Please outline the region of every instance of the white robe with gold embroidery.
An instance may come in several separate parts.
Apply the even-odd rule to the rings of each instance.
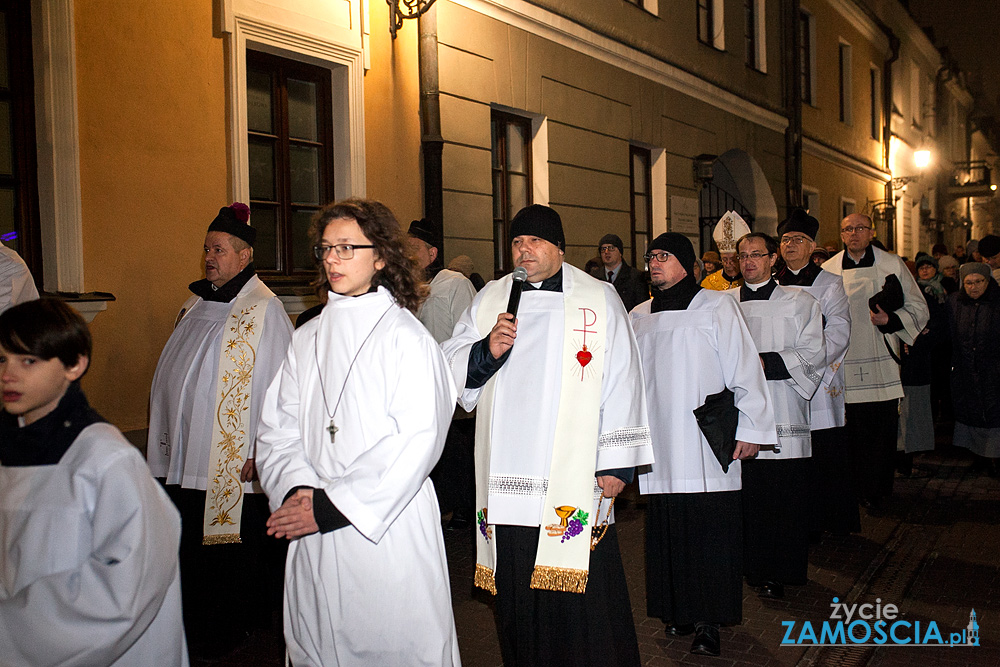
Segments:
[[[147,446],[147,459],[154,477],[166,478],[166,484],[179,484],[184,488],[206,490],[217,406],[217,382],[222,340],[227,331],[232,302],[220,303],[197,299],[175,328],[161,354],[153,380],[150,398],[150,421]],[[279,298],[269,300],[265,313],[258,319],[264,327],[255,356],[247,439],[250,444],[248,458],[254,458],[256,432],[265,393],[282,362],[291,339],[292,326]],[[239,292],[236,299],[255,289],[262,281],[254,275]],[[243,486],[246,493],[254,492],[254,484],[248,483]]]

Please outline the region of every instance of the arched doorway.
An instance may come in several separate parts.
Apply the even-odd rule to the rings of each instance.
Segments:
[[[712,249],[712,232],[717,221],[728,210],[734,210],[744,218],[752,230],[764,232],[772,235],[776,234],[778,215],[776,203],[764,173],[754,158],[744,151],[733,148],[714,160],[712,164],[712,179],[704,182],[699,199],[699,206],[701,253]]]

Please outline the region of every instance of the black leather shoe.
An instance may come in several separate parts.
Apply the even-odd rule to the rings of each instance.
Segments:
[[[665,630],[666,634],[677,637],[690,635],[695,632],[695,625],[693,624],[675,625],[669,622],[665,622]]]
[[[760,598],[769,599],[782,599],[784,596],[784,585],[778,582],[768,581],[765,585],[760,588],[758,594]]]
[[[719,630],[718,626],[711,624],[697,624],[696,631],[690,650],[691,654],[710,656],[719,656],[721,651]]]

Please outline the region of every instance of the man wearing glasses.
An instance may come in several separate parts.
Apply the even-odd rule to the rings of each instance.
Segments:
[[[849,347],[843,366],[846,384],[846,421],[857,472],[858,496],[863,506],[872,508],[891,495],[894,472],[893,458],[897,440],[899,400],[903,395],[898,362],[899,343],[912,344],[927,324],[929,313],[923,294],[904,263],[897,255],[880,250],[872,245],[874,231],[871,219],[866,215],[854,213],[844,218],[839,229],[846,249],[829,258],[822,268],[842,277],[850,308],[852,326]],[[885,295],[896,291],[889,276],[895,276],[903,294],[892,299],[903,303],[889,313],[878,304],[870,307],[869,300],[877,294]]]
[[[803,289],[819,301],[823,314],[826,357],[822,383],[810,402],[812,447],[809,501],[812,533],[828,530],[838,534],[860,531],[859,515],[854,486],[853,468],[846,439],[845,416],[845,382],[842,362],[847,351],[851,328],[850,309],[841,277],[823,269],[810,258],[816,249],[815,238],[819,228],[819,221],[802,209],[795,209],[788,218],[779,225],[780,253],[785,265],[775,276],[779,285]]]
[[[267,501],[258,484],[254,460],[257,426],[267,388],[283,361],[293,329],[279,299],[256,276],[252,259],[256,230],[249,225],[249,207],[237,203],[222,208],[209,227],[204,244],[205,278],[188,285],[193,295],[184,305],[159,360],[152,382],[147,457],[152,474],[161,480],[183,517],[180,558],[185,629],[192,654],[205,657],[222,656],[238,646],[254,623],[267,618],[280,597],[281,565],[263,562],[265,547],[278,544],[266,536],[265,522],[270,514]]]
[[[694,633],[691,653],[716,656],[721,652],[719,626],[742,623],[743,563],[741,504],[741,460],[754,456],[761,445],[774,445],[777,441],[772,403],[758,355],[744,319],[732,294],[700,288],[692,272],[696,258],[690,239],[678,233],[664,233],[651,242],[646,256],[653,286],[652,299],[636,307],[630,315],[645,368],[645,380],[655,461],[651,469],[640,475],[640,491],[647,497],[646,552],[647,615],[664,621],[666,634],[675,637]],[[694,414],[712,396],[725,396],[729,412],[738,409],[735,449],[716,453]]]
[[[746,462],[743,467],[743,504],[746,575],[748,585],[758,587],[761,598],[783,598],[785,585],[803,585],[807,583],[808,527],[807,493],[811,442],[809,403],[821,382],[826,359],[821,308],[816,299],[805,291],[779,286],[771,275],[777,257],[778,244],[768,235],[758,232],[746,235],[737,242],[737,254],[745,282],[738,292],[740,306],[758,351],[774,406],[779,444],[772,448],[762,448],[756,460]]]
[[[629,265],[623,258],[623,251],[624,247],[621,238],[614,234],[607,234],[600,240],[598,249],[603,266],[595,268],[590,274],[599,279],[612,283],[623,302],[626,312],[630,311],[638,304],[649,299],[649,290],[642,272],[638,269]]]

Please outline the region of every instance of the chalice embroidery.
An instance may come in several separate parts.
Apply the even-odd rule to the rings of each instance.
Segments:
[[[561,543],[583,532],[583,527],[587,525],[589,514],[581,509],[573,506],[563,505],[565,506],[557,506],[553,508],[560,520],[558,524],[550,524],[545,527],[550,537],[560,537]]]

